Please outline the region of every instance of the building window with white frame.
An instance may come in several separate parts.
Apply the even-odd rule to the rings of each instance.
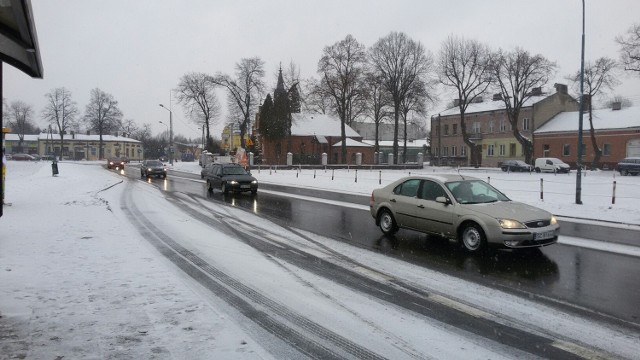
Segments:
[[[530,119],[528,118],[524,118],[522,122],[522,127],[523,131],[527,131],[530,130]]]
[[[453,157],[457,156],[457,148],[456,146],[452,146],[451,149],[451,156]]]
[[[564,144],[563,147],[563,156],[569,156],[570,154],[570,145],[568,144]]]
[[[505,131],[506,133],[506,121],[505,119],[501,119],[500,122],[500,132],[504,133]]]
[[[494,146],[493,144],[489,144],[487,148],[487,156],[494,156]]]
[[[481,126],[480,122],[477,122],[477,121],[473,123],[473,132],[476,134],[480,134],[481,132]]]
[[[460,152],[461,156],[466,156],[467,153],[466,148],[467,150],[467,146],[463,145],[460,150],[461,150]]]
[[[506,146],[504,144],[500,144],[499,147],[499,156],[504,157],[506,153]]]
[[[607,143],[604,143],[603,146],[602,151],[602,155],[605,156],[610,156],[611,154],[611,144]]]

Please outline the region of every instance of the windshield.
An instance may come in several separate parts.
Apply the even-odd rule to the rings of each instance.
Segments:
[[[163,166],[163,163],[158,160],[147,161],[147,166]]]
[[[458,203],[465,204],[489,203],[499,201],[510,201],[510,199],[489,184],[481,180],[467,180],[463,181],[459,181],[449,182],[445,184]]]
[[[243,175],[247,174],[247,173],[244,168],[237,166],[239,167],[227,167],[223,168],[223,174],[226,175]]]

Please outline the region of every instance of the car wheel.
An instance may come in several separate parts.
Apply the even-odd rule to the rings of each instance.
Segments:
[[[161,176],[163,177],[161,178],[166,179],[167,175],[166,174]]]
[[[209,193],[213,192],[213,189],[211,184],[208,178],[206,181],[206,188]]]
[[[140,174],[141,179],[142,178],[144,178],[144,174],[142,171]]]
[[[474,223],[467,223],[463,228],[460,234],[460,241],[465,250],[472,253],[477,253],[484,249],[486,240],[483,232],[479,225]]]
[[[540,173],[541,171],[542,170],[538,167],[536,167],[535,170],[536,173]]]
[[[626,176],[628,175],[628,171],[626,170],[621,170],[620,173],[622,176]]]
[[[390,211],[386,209],[382,209],[378,216],[379,226],[382,232],[387,235],[393,235],[398,229],[394,218]]]
[[[505,172],[507,172],[508,168],[506,167],[502,167],[502,171]]]

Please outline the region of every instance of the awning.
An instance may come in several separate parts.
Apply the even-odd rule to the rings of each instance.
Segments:
[[[35,26],[31,4],[30,0],[0,0],[0,60],[17,68],[33,78],[43,78],[43,71]]]

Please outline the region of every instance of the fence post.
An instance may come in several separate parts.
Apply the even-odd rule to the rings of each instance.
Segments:
[[[381,184],[381,170],[379,170],[379,184]]]
[[[358,169],[355,169],[355,181],[357,184],[358,179],[357,175],[358,171]]]
[[[314,168],[314,180],[316,177],[316,171]]]
[[[614,179],[613,184],[613,191],[612,200],[612,204],[615,204],[615,200],[616,186],[616,182]]]
[[[543,195],[543,178],[541,178],[540,181],[540,200],[543,200],[544,196]]]
[[[335,169],[332,169],[332,174],[331,179],[333,182],[334,178],[334,173]]]
[[[488,182],[490,185],[490,175],[488,178]]]

